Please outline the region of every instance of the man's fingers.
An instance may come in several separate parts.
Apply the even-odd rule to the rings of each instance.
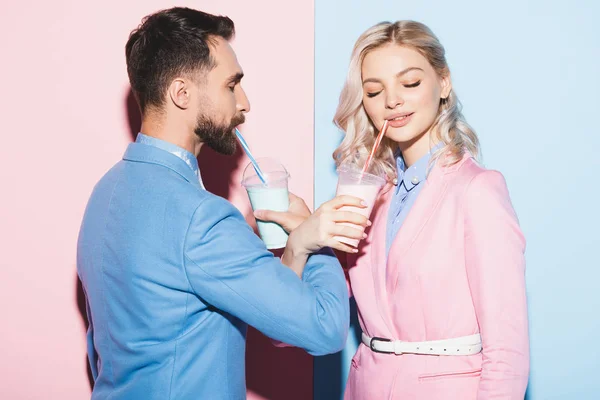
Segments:
[[[352,206],[360,208],[366,208],[368,204],[361,199],[357,197],[348,195],[340,195],[329,201],[323,205],[328,209],[337,210],[342,207],[347,206]]]
[[[256,210],[254,213],[255,218],[261,221],[268,222],[273,222],[278,224],[282,226],[285,231],[289,233],[301,224],[305,219],[289,212],[280,212],[269,210]]]
[[[361,240],[367,237],[362,229],[357,229],[359,226],[353,227],[341,224],[336,224],[331,231],[331,235],[339,237],[344,237],[350,239],[356,239]]]
[[[332,220],[337,223],[345,222],[366,227],[372,225],[368,218],[362,215],[355,212],[349,211],[334,211],[332,214]]]

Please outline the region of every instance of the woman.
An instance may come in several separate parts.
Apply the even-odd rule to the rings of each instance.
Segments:
[[[502,174],[482,168],[475,160],[479,153],[479,142],[474,131],[464,120],[452,84],[444,49],[430,29],[414,21],[401,21],[394,23],[381,23],[367,30],[358,40],[354,48],[348,75],[334,120],[347,135],[333,155],[338,165],[348,162],[363,165],[385,120],[389,125],[375,159],[370,164],[370,172],[386,174],[390,183],[382,191],[371,215],[372,226],[367,230],[368,238],[360,242],[358,255],[346,248],[348,272],[362,330],[362,342],[353,358],[344,398],[354,400],[391,399],[481,399],[523,399],[527,385],[529,365],[527,314],[524,275],[524,241]],[[293,230],[302,219],[292,224],[280,213],[257,211],[256,218],[282,223],[287,230]]]
[[[346,399],[523,399],[527,385],[529,359],[527,317],[524,275],[524,241],[502,174],[482,168],[475,160],[479,153],[479,142],[474,131],[464,120],[452,84],[444,49],[434,34],[424,25],[410,20],[393,23],[380,23],[366,31],[355,44],[348,75],[334,120],[347,135],[333,155],[337,163],[364,161],[386,119],[389,125],[371,168],[385,173],[391,182],[382,192],[371,216],[372,226],[357,255],[348,254],[349,277],[363,332],[362,343],[353,359],[345,395]]]

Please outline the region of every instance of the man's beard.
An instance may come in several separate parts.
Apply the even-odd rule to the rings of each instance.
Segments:
[[[233,155],[237,148],[236,136],[233,132],[234,128],[245,122],[245,116],[242,114],[235,116],[228,125],[217,123],[205,115],[201,114],[198,117],[196,127],[194,131],[196,135],[200,138],[202,142],[218,153],[226,155]]]

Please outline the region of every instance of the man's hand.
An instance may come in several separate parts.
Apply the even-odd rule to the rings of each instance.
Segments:
[[[255,218],[262,221],[267,221],[274,222],[282,226],[286,232],[290,233],[310,216],[311,212],[302,198],[299,197],[290,192],[289,195],[289,207],[287,212],[279,212],[268,210],[256,210],[254,213]]]
[[[312,215],[302,199],[290,193],[290,205],[287,212],[278,212],[266,210],[257,210],[254,214],[256,218],[263,221],[274,222],[282,226],[290,235],[282,257],[282,263],[289,267],[301,278],[308,255],[324,247],[328,247],[350,253],[356,253],[357,249],[339,241],[334,237],[343,237],[351,239],[364,239],[364,229],[371,224],[367,218],[360,214],[349,211],[340,211],[339,209],[345,206],[352,206],[365,209],[366,205],[361,199],[350,196],[339,196],[325,203]],[[350,223],[356,225],[359,229],[343,225],[340,223]]]

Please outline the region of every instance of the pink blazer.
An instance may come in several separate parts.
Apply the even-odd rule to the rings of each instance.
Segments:
[[[382,193],[373,211],[369,237],[361,243],[360,254],[348,257],[349,277],[353,294],[357,303],[360,325],[367,335],[406,341],[425,341],[451,338],[480,333],[483,346],[481,354],[466,356],[440,356],[379,354],[361,344],[353,359],[344,398],[355,400],[390,399],[459,400],[480,399],[523,399],[528,382],[529,364],[528,330],[524,270],[525,241],[512,206],[503,176],[499,172],[482,169],[470,156],[466,156],[452,167],[433,167],[424,187],[394,241],[387,261],[385,254],[385,239],[387,214],[392,192],[388,186]]]

